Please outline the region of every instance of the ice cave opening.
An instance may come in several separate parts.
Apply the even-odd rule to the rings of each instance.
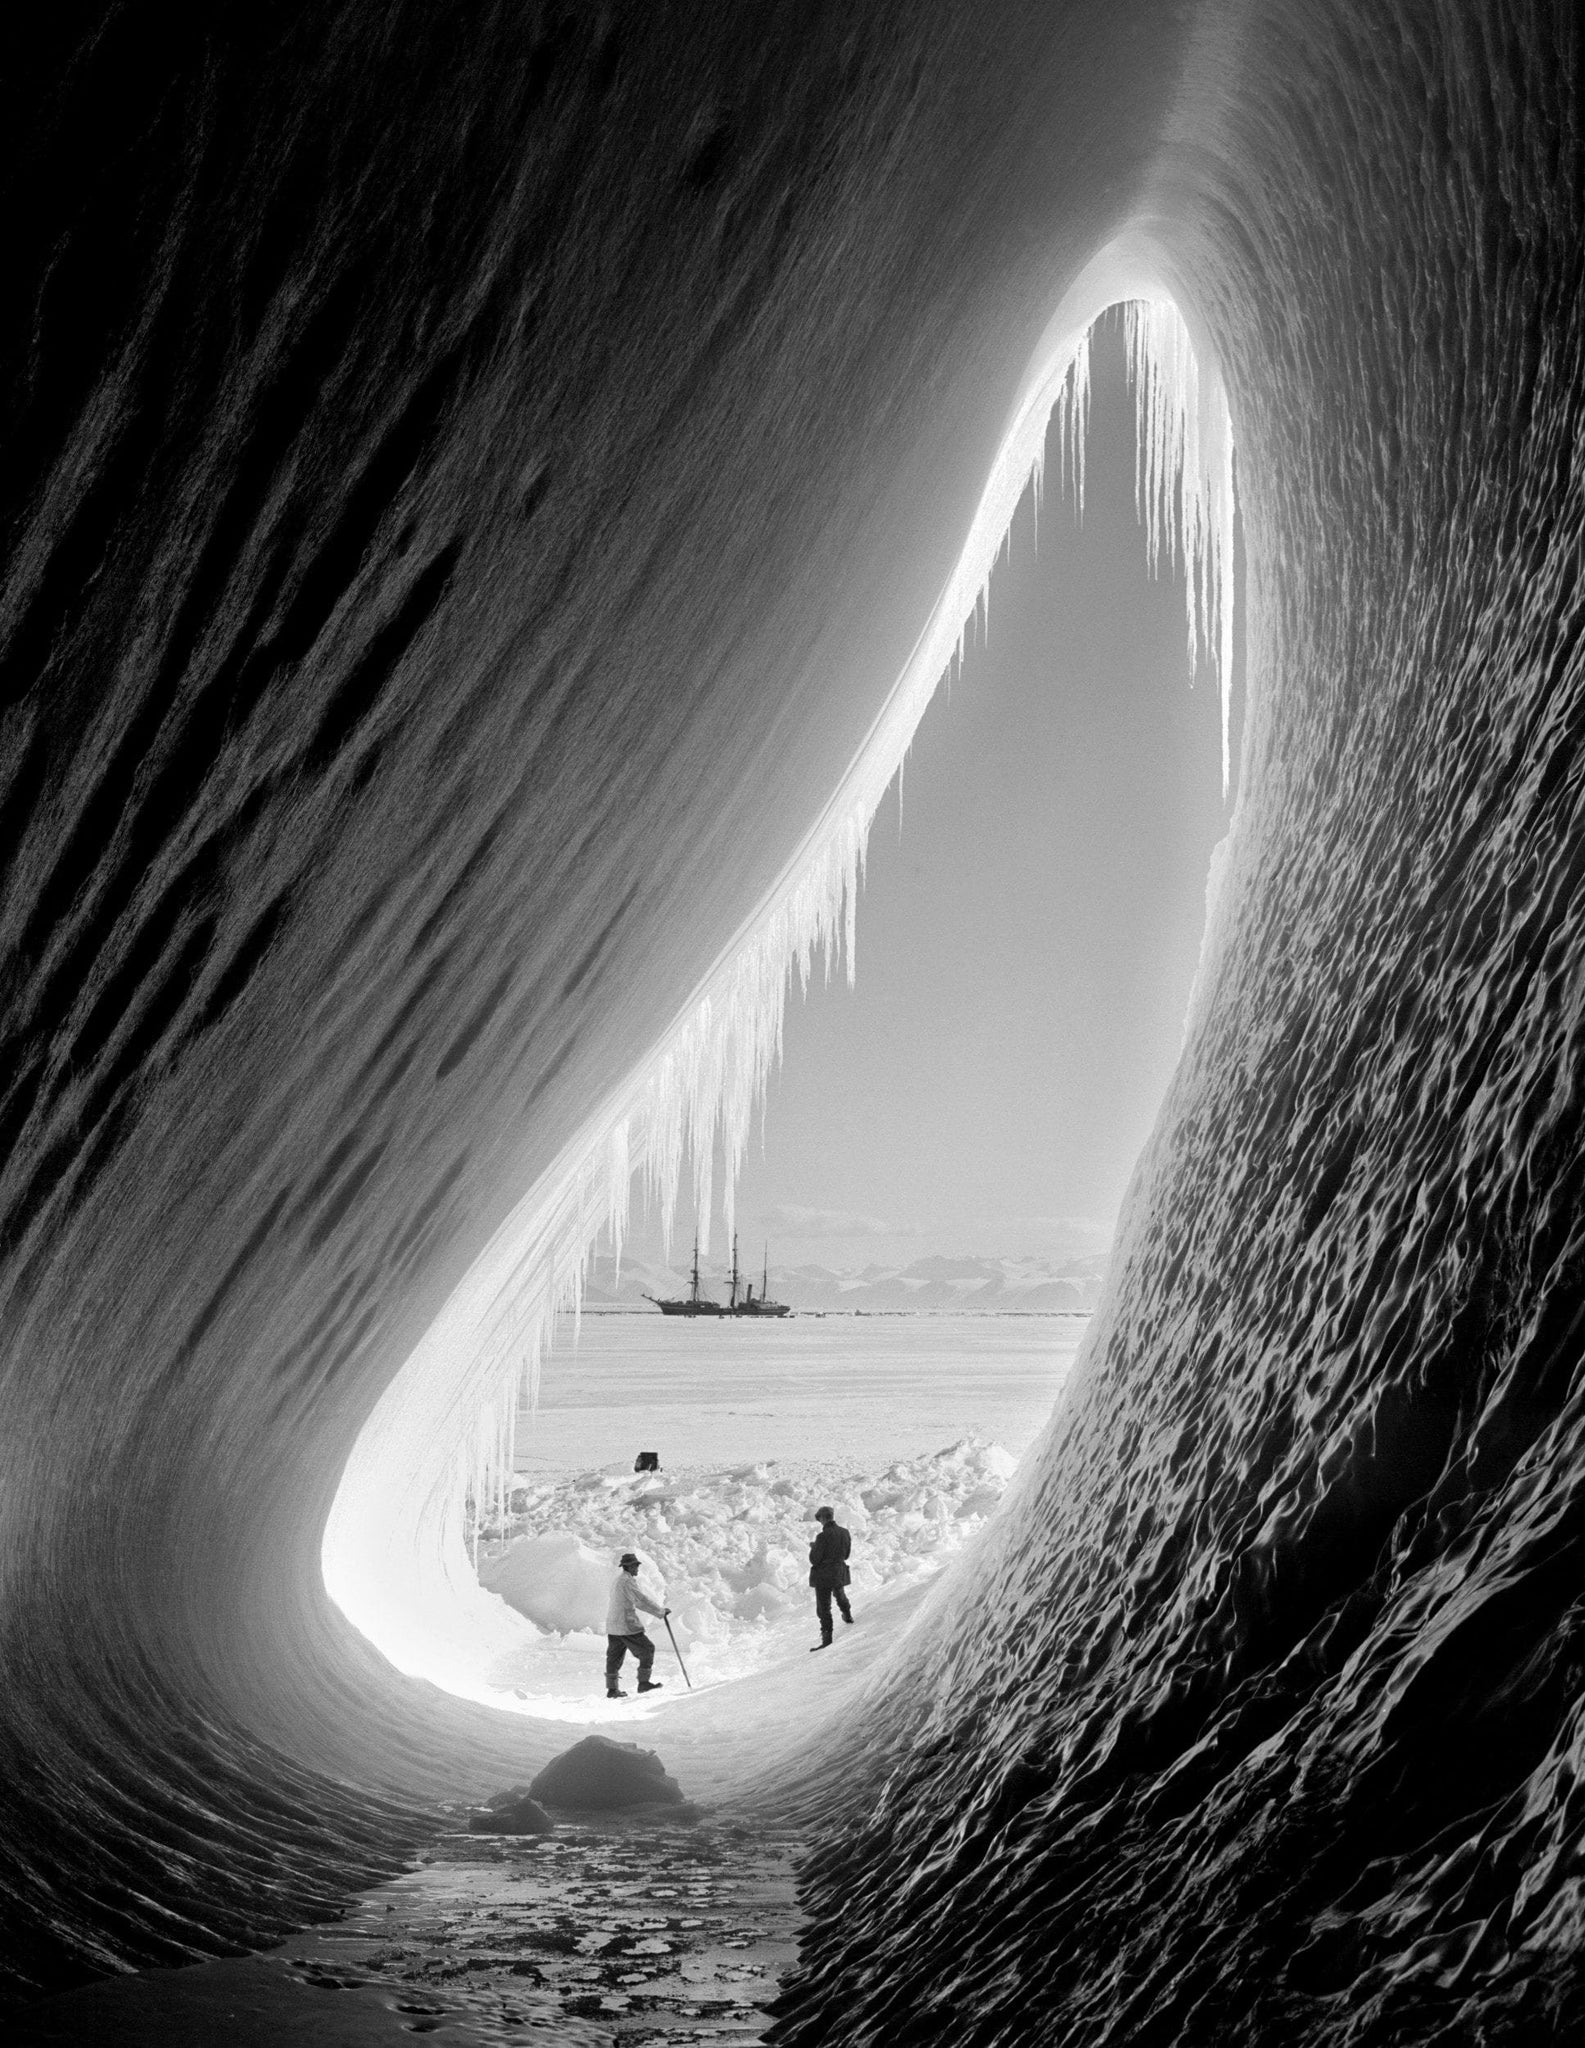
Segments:
[[[1232,784],[1234,482],[1232,427],[1217,370],[1196,350],[1193,314],[1147,236],[1127,234],[1100,255],[1061,298],[1027,374],[957,565],[868,739],[786,869],[647,1061],[610,1098],[504,1222],[371,1413],[344,1473],[322,1542],[325,1586],[342,1611],[398,1671],[507,1714],[572,1723],[665,1716],[668,1738],[731,1751],[727,1768],[762,1771],[793,1726],[806,1739],[810,1706],[803,1562],[787,1531],[825,1497],[863,1540],[854,1589],[872,1612],[864,1650],[821,1679],[813,1711],[833,1713],[927,1626],[931,1604],[1015,1480],[1017,1456],[978,1430],[856,1471],[778,1455],[725,1457],[645,1474],[614,1464],[530,1478],[517,1469],[520,1412],[531,1414],[558,1317],[577,1317],[589,1258],[601,1239],[620,1252],[635,1184],[671,1227],[685,1180],[696,1216],[733,1218],[734,1190],[757,1105],[782,1048],[784,999],[793,973],[807,983],[821,954],[853,971],[856,902],[870,828],[936,689],[985,619],[991,577],[1026,491],[1040,503],[1049,427],[1065,490],[1082,506],[1092,330],[1105,313],[1121,308],[1137,417],[1138,509],[1150,562],[1181,561],[1191,657],[1203,653],[1220,679],[1221,787]],[[612,1708],[593,1682],[599,1617],[617,1537],[645,1557],[648,1587],[671,1602],[678,1651],[693,1661],[693,1684]],[[1205,947],[1214,944],[1215,855],[1206,889]]]

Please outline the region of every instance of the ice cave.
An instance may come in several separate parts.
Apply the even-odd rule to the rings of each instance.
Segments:
[[[767,2038],[783,2044],[1534,2043],[1580,2028],[1582,1406],[1585,685],[1585,26],[1569,0],[765,0],[758,6],[332,0],[212,16],[91,0],[9,29],[0,643],[0,1524],[3,1730],[0,1997],[11,2013],[97,1978],[261,1949],[401,1869],[442,1802],[491,1796],[564,1748],[566,1727],[512,1708],[500,1609],[476,1576],[467,1516],[509,1488],[514,1404],[597,1234],[742,1146],[777,1042],[788,970],[846,946],[869,821],[986,596],[1019,499],[1082,488],[1088,332],[1121,307],[1136,381],[1146,545],[1189,566],[1187,635],[1231,681],[1236,496],[1247,696],[1223,743],[1232,806],[1182,1058],[1132,1185],[1107,1292],[1040,1446],[913,1624],[928,1654],[904,1674],[878,1659],[802,1718],[746,1674],[732,1736],[705,1714],[644,1724],[687,1789],[807,1829],[802,1942]]]

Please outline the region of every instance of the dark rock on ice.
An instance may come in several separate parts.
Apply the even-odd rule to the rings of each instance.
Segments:
[[[685,1803],[682,1791],[653,1751],[592,1734],[553,1760],[530,1782],[529,1793],[548,1806],[567,1811],[617,1811],[659,1806],[680,1806]]]
[[[468,1820],[469,1832],[481,1834],[541,1834],[553,1832],[556,1824],[552,1818],[531,1794],[529,1786],[517,1785],[497,1795],[483,1806],[472,1811]]]

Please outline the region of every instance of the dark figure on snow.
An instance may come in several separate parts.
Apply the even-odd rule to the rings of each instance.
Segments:
[[[817,1616],[821,1631],[821,1643],[812,1650],[831,1646],[833,1637],[832,1602],[834,1597],[844,1623],[852,1624],[853,1617],[845,1589],[851,1577],[847,1560],[851,1552],[851,1536],[849,1530],[837,1523],[831,1506],[823,1506],[816,1510],[814,1519],[821,1527],[810,1549],[809,1583],[815,1589]]]
[[[659,1454],[653,1451],[641,1451],[635,1460],[634,1473],[658,1472],[660,1468]]]
[[[656,1646],[640,1624],[639,1608],[665,1619],[670,1613],[639,1590],[636,1581],[641,1562],[634,1553],[625,1553],[611,1588],[606,1621],[607,1638],[606,1681],[608,1698],[627,1697],[617,1682],[627,1651],[632,1650],[637,1666],[637,1689],[641,1694],[661,1687],[650,1679]]]

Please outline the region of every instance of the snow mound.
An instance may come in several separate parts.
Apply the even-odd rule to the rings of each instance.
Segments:
[[[511,1544],[500,1556],[480,1563],[480,1582],[543,1630],[558,1632],[603,1632],[609,1592],[616,1567],[615,1559],[588,1547],[577,1534],[563,1531],[527,1536]],[[652,1582],[646,1589],[657,1598]]]

